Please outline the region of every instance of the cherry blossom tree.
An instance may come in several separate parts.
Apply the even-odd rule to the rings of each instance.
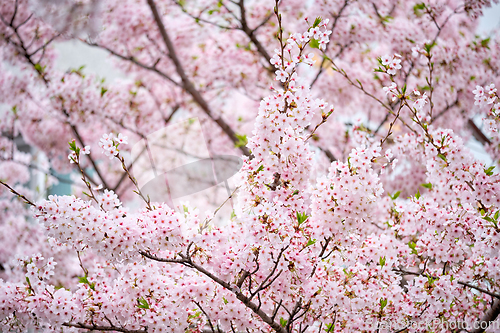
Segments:
[[[499,37],[474,34],[487,0],[410,1],[350,0],[318,1],[198,0],[49,1],[5,0],[0,5],[1,63],[0,212],[0,323],[1,331],[227,332],[500,332],[500,175],[493,169],[500,159]],[[143,142],[142,154],[151,153],[147,137],[179,119],[199,118],[210,156],[231,155],[243,158],[242,168],[231,180],[230,194],[218,187],[183,206],[152,200],[137,179],[142,169],[130,152],[132,143]],[[128,78],[110,83],[82,68],[58,72],[56,43],[68,40],[104,50]],[[46,195],[44,189],[66,180],[62,174],[71,172],[72,195]],[[481,143],[494,165],[477,160],[466,145],[472,139]],[[201,140],[190,131],[178,131],[172,143]],[[167,163],[176,157],[166,154],[161,160]]]

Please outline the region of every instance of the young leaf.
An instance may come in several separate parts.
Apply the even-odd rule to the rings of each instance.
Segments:
[[[244,135],[235,134],[238,140],[235,144],[235,147],[238,148],[242,147],[247,145],[248,141],[247,137],[248,136]]]
[[[395,194],[391,196],[389,193],[389,195],[392,200],[396,200],[399,196],[401,192],[402,191],[396,191],[398,192],[394,193]]]
[[[386,257],[384,256],[385,257],[380,257],[379,260],[380,267],[381,266],[383,267],[385,265],[386,261]]]
[[[137,299],[137,307],[143,309],[148,309],[150,308],[149,304],[143,297]]]
[[[298,222],[299,226],[300,225],[306,221],[309,216],[304,213],[301,213],[297,212],[296,214]]]
[[[320,23],[321,23],[322,19],[321,17],[317,17],[314,22],[313,24],[313,28],[317,27]]]
[[[309,45],[312,49],[313,48],[319,49],[319,40],[313,39],[311,39],[309,43]]]
[[[311,246],[312,245],[316,243],[316,239],[309,239],[308,242],[305,247]]]
[[[444,161],[447,162],[446,156],[442,154],[438,154],[437,156]]]
[[[485,171],[486,175],[490,176],[493,175],[493,171],[495,167],[496,166],[490,166],[489,168],[485,169],[484,168],[484,173]]]
[[[388,298],[381,298],[380,301],[380,307],[382,311],[385,307],[386,307],[388,302],[387,299]]]

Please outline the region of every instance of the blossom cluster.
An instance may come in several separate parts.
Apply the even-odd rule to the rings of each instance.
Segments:
[[[397,54],[392,54],[394,55],[385,55],[380,58],[380,62],[385,68],[388,74],[392,75],[396,75],[397,71],[398,70],[402,68],[401,63],[401,55]]]
[[[100,140],[99,143],[99,147],[101,147],[103,153],[111,159],[112,159],[119,154],[118,146],[121,144],[128,144],[128,137],[124,135],[120,132],[117,137],[114,137],[112,133],[108,134],[104,134]]]
[[[319,45],[317,46],[320,50],[324,50],[329,41],[329,36],[333,32],[327,29],[328,19],[322,20],[318,19],[317,25],[309,28],[309,30],[303,33],[296,33],[291,35],[287,40],[282,52],[281,50],[275,49],[274,54],[270,61],[277,69],[275,73],[276,75],[276,80],[283,82],[287,81],[290,76],[294,71],[298,63],[304,63],[311,66],[315,63],[314,57],[314,53],[310,53],[306,55],[302,54],[305,46],[313,41]],[[294,51],[298,47],[298,52]]]

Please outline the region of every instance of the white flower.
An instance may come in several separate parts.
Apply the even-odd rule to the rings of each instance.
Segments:
[[[389,64],[393,58],[394,57],[387,55],[385,55],[381,57],[381,59],[382,65],[386,66],[389,65]]]
[[[117,142],[121,144],[128,144],[128,137],[123,135],[122,133],[119,133],[117,138]]]
[[[85,146],[85,147],[81,149],[81,153],[84,154],[90,154],[90,146]]]
[[[414,102],[413,107],[419,111],[420,111],[424,108],[423,107],[427,102],[427,97],[425,92],[424,95],[416,101]]]
[[[276,72],[275,70],[276,76],[276,80],[283,82],[285,82],[289,75],[286,71],[281,70],[277,70]]]
[[[68,155],[68,159],[70,160],[70,163],[75,163],[76,159],[77,161],[77,156],[75,152],[74,151],[72,152]]]

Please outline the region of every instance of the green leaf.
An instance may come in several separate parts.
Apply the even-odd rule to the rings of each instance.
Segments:
[[[295,190],[292,194],[292,196],[298,195],[299,194],[299,190]]]
[[[286,327],[287,323],[287,320],[283,319],[285,318],[280,317],[280,324],[282,327]]]
[[[306,221],[309,216],[304,213],[302,213],[296,212],[297,220],[298,220],[298,224],[300,225]]]
[[[399,196],[401,192],[402,191],[398,191],[394,193],[395,194],[391,196],[389,193],[389,197],[393,200],[396,200]]]
[[[183,205],[183,209],[184,213],[188,213],[189,210],[187,206]]]
[[[431,50],[436,44],[436,42],[431,42],[433,43],[426,44],[428,43],[424,44],[424,48],[428,54],[429,54]]]
[[[498,220],[498,219],[500,216],[500,210],[498,210],[494,215],[494,220]]]
[[[75,141],[71,141],[69,142],[70,150],[72,151],[76,151],[76,145]]]
[[[418,200],[421,196],[420,192],[419,191],[418,189],[416,195],[415,193],[415,198]]]
[[[222,297],[224,304],[228,304],[228,302],[226,298],[224,297]]]
[[[38,63],[34,65],[35,70],[39,71],[37,72],[41,72],[43,71],[42,66]]]
[[[481,40],[481,46],[489,49],[489,46],[488,45],[491,39],[489,36],[488,38]]]
[[[314,22],[313,24],[313,28],[317,27],[320,23],[321,23],[322,19],[321,17],[317,17]]]
[[[386,307],[388,302],[387,299],[388,298],[381,298],[380,301],[380,307],[382,311],[385,307]]]
[[[238,140],[235,144],[235,147],[238,148],[242,147],[247,145],[248,141],[247,137],[248,136],[244,135],[235,134]]]
[[[416,243],[412,241],[411,240],[408,244],[408,245],[412,251],[410,252],[413,254],[419,255],[418,254],[418,253],[416,249]]]
[[[256,171],[257,173],[263,171],[264,169],[264,167],[262,163]]]
[[[101,87],[101,97],[109,90],[103,87]]]
[[[150,307],[149,303],[142,297],[137,299],[137,307],[143,309],[149,309]]]
[[[437,156],[444,161],[447,162],[446,156],[442,154],[438,154]]]
[[[379,262],[380,266],[384,267],[383,266],[385,265],[386,261],[386,257],[384,256],[385,257],[380,257]]]
[[[81,283],[88,284],[89,282],[86,276],[82,276],[84,277],[78,277],[79,281],[79,283]]]
[[[425,9],[426,5],[424,3],[420,3],[415,5],[414,4],[413,10],[415,15],[419,17],[423,15],[421,12],[421,11]]]
[[[486,175],[490,176],[493,175],[493,171],[495,168],[495,166],[490,166],[489,168],[485,169],[484,168],[484,173],[485,171]]]
[[[311,39],[309,43],[309,45],[312,49],[313,48],[319,49],[319,40],[313,39]]]
[[[432,189],[432,186],[434,186],[430,183],[425,183],[420,185],[423,186],[423,187],[428,189]]]
[[[306,247],[310,246],[316,243],[316,239],[309,239],[306,245],[304,246]]]
[[[87,276],[82,276],[84,277],[78,277],[79,281],[79,283],[83,283],[89,285],[89,287],[93,290],[95,290],[95,285],[94,281],[92,284],[88,279]]]

